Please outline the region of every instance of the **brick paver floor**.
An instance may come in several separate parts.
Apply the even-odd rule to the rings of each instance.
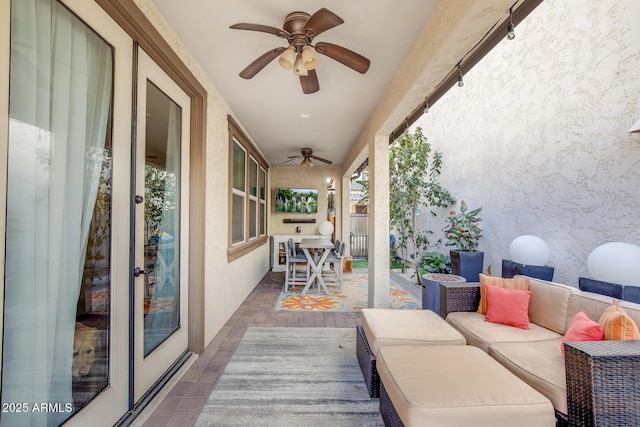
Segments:
[[[215,381],[224,369],[248,326],[281,327],[354,327],[360,323],[360,312],[302,312],[274,310],[276,302],[283,287],[284,273],[269,272],[256,287],[218,333],[200,356],[164,398],[148,419],[144,422],[143,427],[166,427],[170,426],[183,427],[193,425],[211,391]]]

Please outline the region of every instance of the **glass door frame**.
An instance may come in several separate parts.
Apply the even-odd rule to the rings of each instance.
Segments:
[[[139,8],[134,0],[95,0],[139,45],[180,87],[191,99],[190,171],[189,178],[189,186],[191,194],[205,194],[206,182],[206,167],[207,101],[208,93],[204,86],[185,63],[184,58],[176,53],[175,47],[164,39],[155,26]],[[201,231],[206,229],[205,204],[204,197],[192,197],[189,202],[190,233],[189,260],[189,325],[193,326],[189,331],[189,350],[198,354],[204,351],[205,340],[204,303],[205,234]]]
[[[179,291],[179,303],[180,327],[163,340],[155,349],[145,356],[144,344],[147,331],[144,324],[144,291],[146,284],[146,275],[142,274],[133,278],[134,307],[132,322],[134,339],[131,363],[134,369],[133,382],[133,401],[137,403],[188,349],[189,325],[188,319],[189,267],[189,156],[190,114],[190,100],[188,95],[139,47],[136,53],[137,62],[136,66],[137,98],[135,103],[137,116],[136,129],[135,155],[133,159],[135,194],[144,196],[145,183],[146,123],[148,110],[146,105],[148,82],[152,83],[173,101],[181,107],[180,148],[180,208]],[[144,240],[145,202],[134,205],[132,222],[135,235],[131,257],[135,262],[135,267],[145,270]]]

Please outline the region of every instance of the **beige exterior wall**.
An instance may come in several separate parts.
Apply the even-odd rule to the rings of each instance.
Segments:
[[[296,234],[296,226],[301,228],[301,234],[319,234],[318,228],[321,223],[327,219],[328,197],[329,191],[327,185],[327,179],[334,179],[335,196],[334,203],[335,213],[339,216],[341,200],[340,174],[341,168],[337,166],[319,166],[317,161],[313,168],[302,168],[298,166],[277,166],[272,168],[270,186],[270,212],[269,235],[289,235]],[[318,189],[318,213],[312,214],[274,213],[274,205],[275,189],[279,187]],[[283,223],[284,218],[316,219],[316,223]],[[335,233],[339,236],[341,223],[340,219],[336,217]]]
[[[206,235],[205,254],[205,289],[204,293],[205,321],[204,341],[205,345],[209,343],[268,270],[270,261],[269,245],[265,244],[252,252],[230,263],[227,260],[227,240],[229,176],[228,169],[229,142],[227,117],[230,113],[241,127],[243,123],[238,119],[185,46],[157,9],[151,0],[134,0],[138,6],[155,26],[205,88],[208,93],[207,125],[206,194],[193,196],[206,198],[206,229],[202,231]],[[250,134],[243,130],[247,136],[251,138]]]
[[[433,147],[444,152],[442,183],[459,199],[465,199],[471,209],[482,206],[484,234],[480,249],[485,251],[485,268],[491,266],[492,275],[501,275],[501,259],[509,258],[508,245],[518,235],[533,234],[542,238],[550,245],[556,281],[576,286],[579,276],[589,277],[586,259],[594,248],[606,242],[621,241],[639,244],[640,237],[640,135],[625,132],[640,118],[640,29],[637,18],[640,14],[640,3],[636,0],[545,0],[517,29],[514,41],[505,40],[464,77],[464,88],[455,87],[417,122]],[[429,227],[438,234],[444,225],[444,215]]]

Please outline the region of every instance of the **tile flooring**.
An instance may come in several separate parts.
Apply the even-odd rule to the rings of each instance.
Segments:
[[[211,391],[214,383],[225,367],[248,326],[283,327],[353,327],[355,332],[355,327],[360,321],[360,312],[309,312],[275,311],[274,307],[280,293],[284,279],[283,273],[269,272],[240,306],[200,356],[172,388],[145,422],[142,427],[166,427],[170,426],[183,427],[193,425]]]

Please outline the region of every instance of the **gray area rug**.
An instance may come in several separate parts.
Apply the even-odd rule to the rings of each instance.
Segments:
[[[224,371],[215,384],[211,394],[194,426],[323,426],[384,426],[379,411],[379,400],[370,398],[355,354],[356,332],[354,328],[295,328],[277,327],[273,328],[249,327]]]

